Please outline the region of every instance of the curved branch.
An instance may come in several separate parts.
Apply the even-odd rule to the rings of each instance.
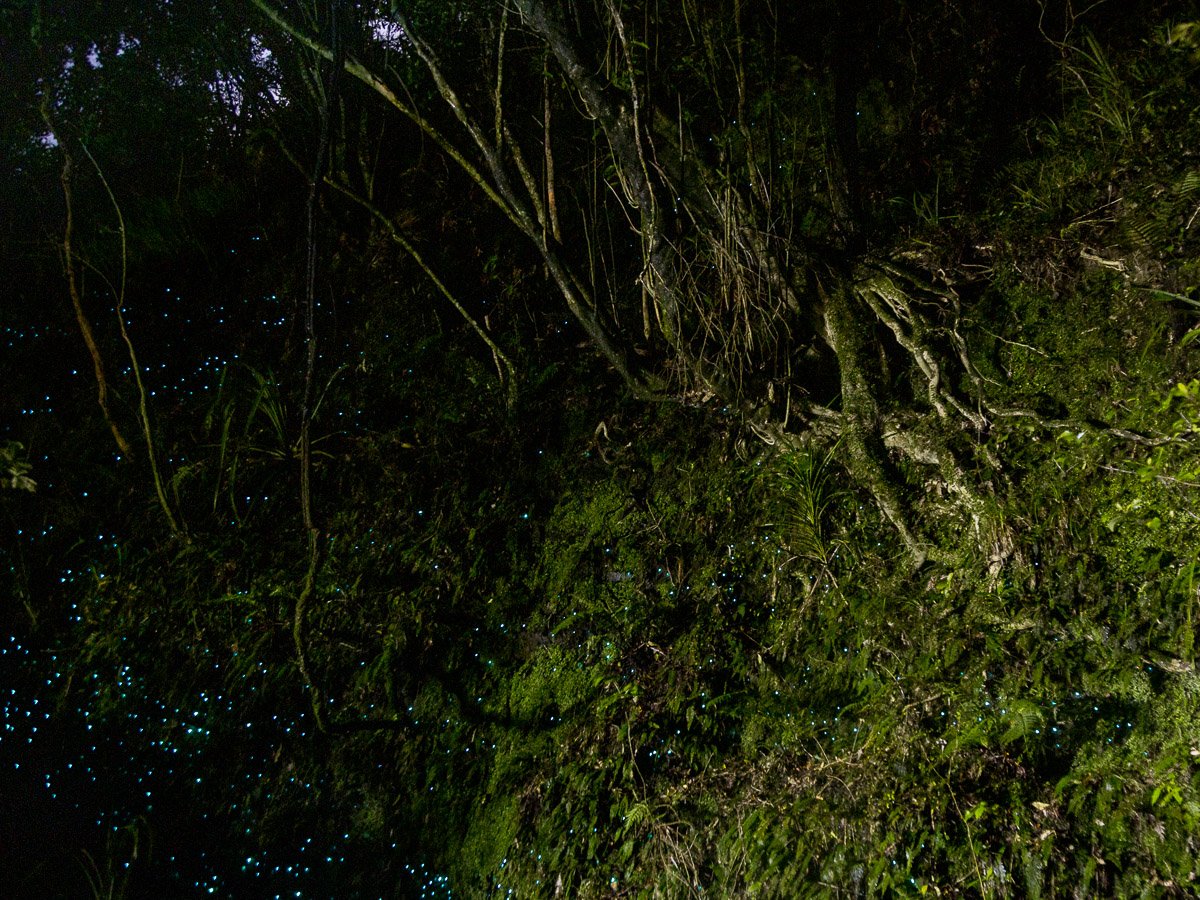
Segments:
[[[501,382],[506,384],[509,406],[516,402],[517,378],[515,367],[509,358],[432,269],[413,245],[402,234],[393,220],[367,199],[362,197],[345,185],[326,175],[326,183],[360,205],[387,230],[391,239],[414,260],[438,290],[455,308],[471,328],[490,350],[497,367]]]
[[[148,397],[135,347],[127,328],[124,312],[128,255],[125,223],[120,205],[101,168],[84,143],[81,147],[95,168],[100,181],[115,211],[120,239],[121,271],[119,285],[115,290],[115,311],[121,337],[127,348],[139,397],[138,411],[156,495],[172,534],[186,538],[186,530],[173,512],[167,498],[158,462],[150,425]]]
[[[451,87],[442,76],[436,59],[428,47],[406,29],[443,97],[472,136],[487,162],[495,186],[434,126],[414,109],[402,101],[383,80],[352,56],[346,55],[343,62],[345,71],[368,86],[411,121],[440,147],[522,233],[534,243],[572,314],[583,327],[591,341],[630,388],[639,396],[656,396],[657,388],[653,380],[636,371],[624,353],[620,351],[597,315],[595,302],[586,292],[565,261],[544,239],[541,230],[516,198],[499,157],[499,150],[489,145],[478,127],[469,118]],[[332,61],[336,58],[329,46],[288,21],[268,0],[251,0],[258,9],[286,33],[325,59]]]
[[[345,71],[372,89],[412,122],[452,159],[508,218],[521,227],[518,215],[487,181],[483,176],[440,131],[414,109],[407,104],[377,75],[351,55],[345,53],[342,64]],[[268,0],[250,0],[258,9],[285,32],[310,50],[328,61],[333,62],[335,58],[332,48],[288,21]]]

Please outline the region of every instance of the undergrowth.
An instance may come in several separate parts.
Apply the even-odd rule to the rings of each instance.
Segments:
[[[127,538],[11,554],[8,586],[15,597],[46,593],[35,576],[65,557],[81,575],[59,593],[69,624],[53,649],[73,670],[55,701],[140,764],[170,796],[154,814],[129,801],[142,782],[114,777],[103,801],[142,817],[170,847],[168,810],[197,810],[231,892],[262,887],[250,859],[267,848],[286,854],[312,834],[337,842],[354,875],[305,882],[309,895],[417,894],[428,871],[465,896],[1194,896],[1200,824],[1200,679],[1194,667],[1200,572],[1196,276],[1200,185],[1190,144],[1196,123],[1178,119],[1196,66],[1183,49],[1154,44],[1128,69],[1086,39],[1066,60],[1067,113],[1032,136],[1037,152],[1003,173],[1012,190],[973,227],[992,230],[980,285],[962,288],[971,347],[994,405],[1034,410],[1039,418],[996,419],[979,439],[998,458],[986,502],[1012,542],[990,557],[953,521],[939,536],[950,560],[909,572],[892,531],[842,467],[837,446],[782,450],[748,440],[735,414],[614,399],[604,372],[522,360],[522,399],[511,408],[476,352],[447,333],[418,346],[363,346],[371,365],[328,375],[330,405],[366,411],[357,427],[327,420],[313,463],[323,535],[307,648],[329,731],[317,731],[289,635],[303,552],[287,398],[264,359],[228,371],[202,412],[205,451],[177,468],[173,497],[191,528],[191,543],[167,542],[137,509]],[[934,247],[961,239],[962,223],[928,216],[923,240]],[[6,495],[6,515],[25,524],[50,512]],[[55,512],[67,522],[93,515],[72,498]]]

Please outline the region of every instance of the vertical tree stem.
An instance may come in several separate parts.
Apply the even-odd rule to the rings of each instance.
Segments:
[[[97,400],[105,420],[121,453],[126,456],[132,456],[131,446],[120,430],[108,407],[108,384],[102,358],[93,331],[84,311],[76,272],[73,245],[73,197],[72,190],[73,160],[65,141],[58,136],[47,107],[48,97],[44,97],[41,109],[43,119],[63,154],[63,165],[59,176],[65,200],[65,224],[61,246],[69,293],[78,326],[92,362],[97,385]]]
[[[126,288],[127,270],[127,241],[126,228],[121,207],[100,166],[86,146],[82,145],[84,152],[92,163],[116,213],[121,246],[121,274],[116,290],[116,301],[115,310],[121,336],[128,352],[139,397],[138,411],[156,495],[172,534],[176,536],[183,536],[184,532],[168,501],[159,467],[150,424],[147,394],[135,348],[128,331],[123,312]]]
[[[315,590],[315,579],[319,562],[319,533],[313,512],[311,481],[312,462],[311,441],[313,390],[317,352],[315,325],[315,301],[317,254],[315,226],[317,196],[330,140],[331,105],[338,72],[342,64],[337,23],[337,0],[330,0],[330,24],[333,61],[322,101],[320,136],[317,155],[306,201],[306,237],[307,249],[305,279],[304,333],[306,353],[300,429],[300,495],[302,523],[307,535],[308,563],[304,582],[294,610],[293,635],[298,667],[308,689],[316,726],[322,732],[326,731],[321,691],[309,669],[306,652],[305,631],[307,606]],[[320,63],[316,62],[318,75]]]

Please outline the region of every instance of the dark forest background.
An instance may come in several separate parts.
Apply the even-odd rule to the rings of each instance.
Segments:
[[[1200,678],[1195,670],[1200,577],[1200,9],[1190,2],[637,0],[18,2],[0,4],[0,260],[0,887],[5,897],[538,896],[1194,896],[1200,825]]]

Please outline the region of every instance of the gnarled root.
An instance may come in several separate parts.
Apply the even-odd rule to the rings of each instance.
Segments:
[[[831,291],[826,291],[818,280],[817,287],[825,308],[826,339],[837,356],[841,375],[843,428],[842,437],[848,452],[847,464],[851,474],[868,488],[883,514],[896,530],[907,551],[914,569],[922,567],[930,557],[931,548],[910,525],[909,514],[892,479],[887,471],[885,450],[880,429],[881,418],[874,392],[869,382],[863,362],[868,342],[867,327],[855,306],[853,296],[842,282],[835,282]]]

